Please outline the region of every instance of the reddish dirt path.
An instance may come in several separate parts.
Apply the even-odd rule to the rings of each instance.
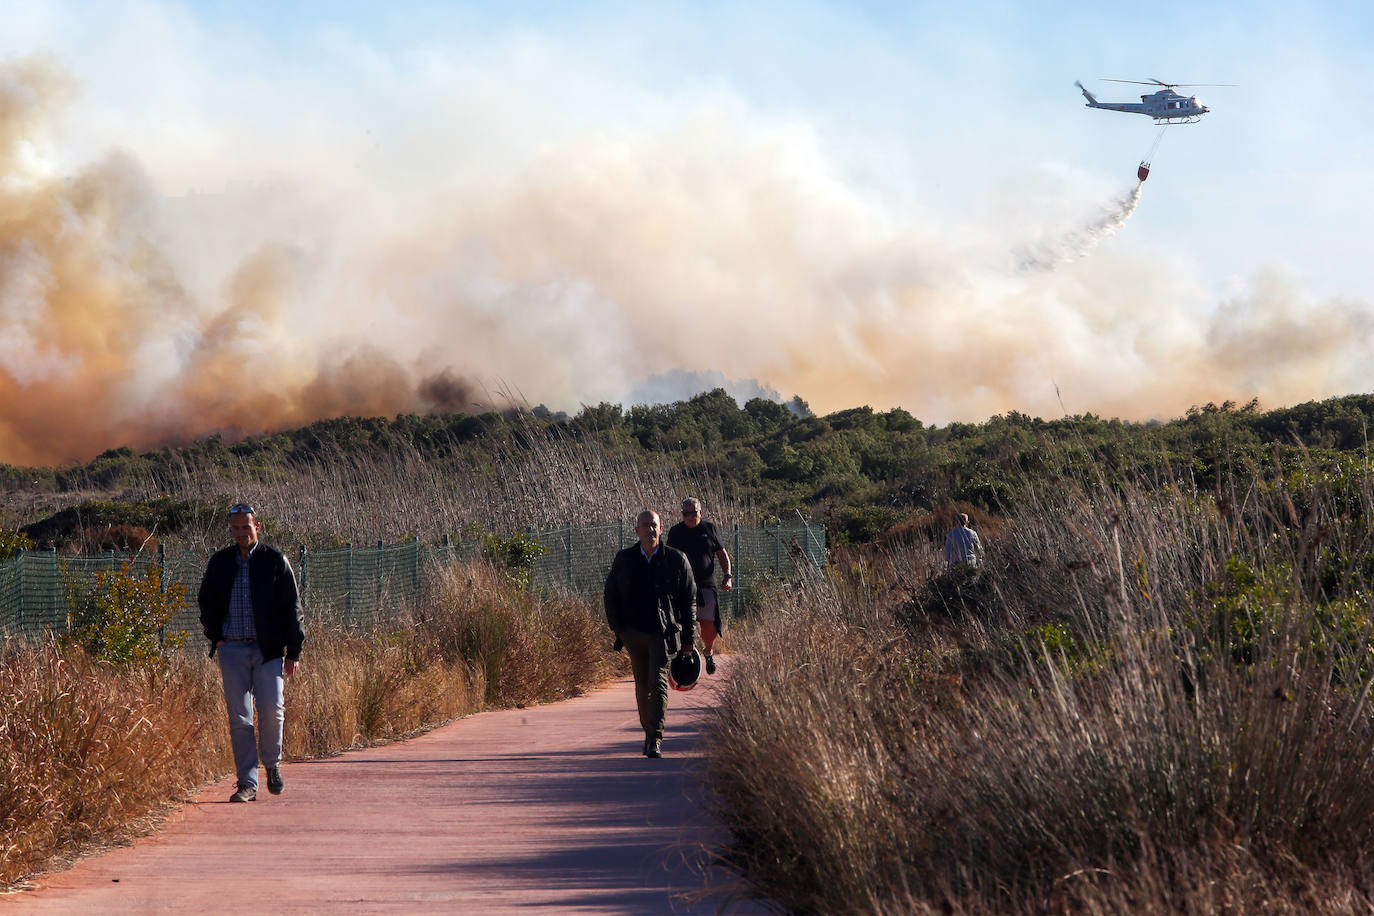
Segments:
[[[410,741],[282,767],[287,791],[246,805],[227,804],[233,781],[216,784],[174,815],[159,833],[41,879],[39,889],[0,897],[0,913],[108,914],[113,913],[488,913],[500,911],[620,914],[762,912],[758,907],[716,896],[692,899],[705,883],[699,844],[712,838],[714,828],[699,806],[703,707],[711,703],[711,680],[689,693],[672,691],[664,759],[645,759],[629,679],[574,700],[528,709],[484,713],[458,721]],[[710,876],[719,884],[730,880],[718,872]]]

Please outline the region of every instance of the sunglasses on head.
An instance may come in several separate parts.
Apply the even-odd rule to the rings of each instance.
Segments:
[[[254,508],[250,505],[245,503],[241,503],[230,507],[229,512],[230,515],[243,514],[256,514]]]

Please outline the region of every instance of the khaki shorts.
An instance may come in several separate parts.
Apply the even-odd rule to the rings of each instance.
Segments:
[[[714,622],[717,618],[718,602],[716,588],[704,588],[698,590],[698,602],[696,619]]]

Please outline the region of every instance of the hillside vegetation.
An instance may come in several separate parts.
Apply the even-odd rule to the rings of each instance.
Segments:
[[[1349,913],[1374,911],[1374,473],[1360,456],[1339,470],[1312,466],[1269,478],[1244,468],[1216,473],[1210,490],[1140,479],[1108,482],[1109,468],[1085,469],[1079,480],[1022,481],[1023,498],[985,539],[987,558],[981,566],[944,569],[931,545],[907,541],[837,552],[826,575],[802,586],[776,588],[749,629],[709,733],[709,780],[731,837],[720,855],[764,896],[797,913]]]
[[[999,514],[1024,503],[1035,487],[1090,471],[1116,484],[1133,475],[1215,491],[1224,473],[1247,468],[1264,479],[1309,468],[1338,466],[1365,445],[1374,396],[1358,395],[1263,412],[1256,403],[1207,405],[1167,422],[1132,423],[1084,415],[1048,420],[1012,413],[977,424],[927,426],[904,410],[876,411],[864,406],[815,417],[799,397],[786,405],[758,398],[739,405],[720,389],[675,404],[631,407],[599,404],[570,417],[540,408],[520,412],[324,420],[299,429],[232,442],[213,435],[189,445],[141,453],[116,447],[84,465],[64,468],[0,467],[0,486],[6,494],[0,528],[21,527],[38,544],[94,544],[122,525],[154,536],[197,542],[218,534],[221,504],[245,498],[262,503],[271,535],[313,545],[415,536],[428,540],[474,527],[501,532],[625,518],[643,505],[671,506],[689,486],[718,520],[751,524],[800,514],[826,524],[835,542],[869,542],[902,521],[952,502]]]
[[[141,454],[117,448],[78,468],[1,468],[0,555],[26,545],[146,547],[152,539],[223,545],[225,506],[245,498],[261,505],[269,540],[319,544],[534,529],[629,517],[643,505],[666,508],[690,491],[727,525],[803,516],[826,523],[836,546],[825,573],[800,583],[775,582],[728,640],[739,656],[711,727],[708,769],[728,836],[716,853],[759,895],[795,912],[1347,912],[1374,909],[1374,617],[1374,481],[1365,436],[1374,397],[1354,396],[1278,410],[1208,404],[1170,422],[1139,424],[1081,416],[1049,421],[1017,415],[931,428],[903,411],[847,410],[817,418],[802,403],[734,402],[719,390],[673,405],[629,409],[603,404],[567,418],[541,409],[503,414],[335,420],[233,443],[217,438]],[[0,883],[16,882],[54,857],[134,832],[143,818],[228,767],[212,669],[200,654],[149,655],[152,667],[132,670],[101,656],[110,639],[5,646],[0,656],[6,728],[0,730],[0,808],[13,812],[0,839]],[[592,602],[530,592],[507,568],[457,568],[386,633],[321,632],[288,716],[290,753],[307,756],[394,737],[476,708],[556,698],[622,671]],[[969,511],[988,548],[983,567],[942,569],[937,546],[958,510]],[[127,724],[138,741],[108,739]]]

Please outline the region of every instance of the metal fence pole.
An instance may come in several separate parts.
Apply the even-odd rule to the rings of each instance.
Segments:
[[[301,603],[304,604],[305,600],[307,585],[307,549],[305,545],[301,544],[298,550],[298,568],[297,572],[298,588],[298,596]]]
[[[351,624],[352,620],[353,590],[353,545],[350,541],[346,546],[347,550],[345,569],[345,617]]]
[[[15,552],[16,572],[16,615],[15,626],[20,638],[28,639],[24,623],[24,608],[26,592],[24,585],[25,550],[21,548]]]
[[[727,593],[729,600],[729,608],[732,614],[738,616],[743,602],[741,589],[747,589],[747,575],[744,571],[745,565],[741,554],[740,541],[740,526],[737,522],[732,524],[733,538],[733,548],[731,556],[732,590]]]
[[[378,540],[376,547],[376,558],[374,566],[375,573],[374,580],[374,593],[372,613],[369,615],[371,624],[375,626],[380,619],[382,614],[383,568],[384,546],[383,540]]]
[[[411,579],[412,585],[413,599],[417,604],[420,592],[420,563],[421,551],[419,539],[417,536],[411,543],[411,570],[412,574]]]
[[[165,545],[159,541],[157,549],[157,561],[159,573],[159,582],[158,591],[160,599],[165,596],[166,588],[166,560]],[[158,637],[159,645],[165,646],[166,636],[166,625],[164,621],[159,627]]]
[[[65,606],[61,591],[60,578],[58,574],[57,550],[55,545],[48,549],[52,573],[48,590],[46,608],[50,613],[51,618],[55,620],[60,606]],[[70,613],[66,615],[67,628],[70,629]]]

